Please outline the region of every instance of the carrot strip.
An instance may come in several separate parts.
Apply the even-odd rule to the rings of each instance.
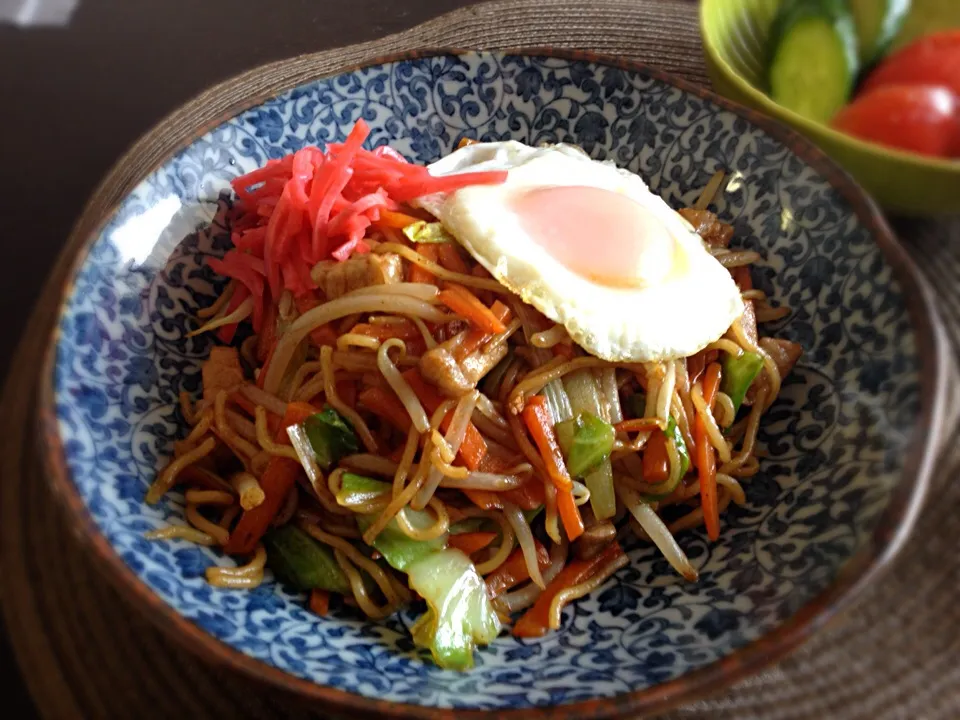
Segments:
[[[394,394],[389,393],[378,387],[368,387],[360,393],[357,399],[360,405],[398,429],[407,432],[411,425],[411,419],[404,406]]]
[[[502,510],[503,504],[505,498],[501,497],[502,493],[477,489],[464,489],[463,492],[474,505],[484,510]]]
[[[464,274],[469,274],[469,269],[466,263],[454,245],[448,242],[438,244],[438,258],[441,266],[453,272]]]
[[[409,225],[420,221],[421,219],[401,212],[386,210],[381,210],[379,219],[376,224],[381,227],[401,229]]]
[[[643,451],[642,457],[643,477],[644,482],[654,484],[664,482],[668,479],[670,474],[669,457],[667,451],[667,441],[665,433],[661,430],[657,429],[650,437]]]
[[[358,334],[373,338],[382,341],[394,338],[405,340],[417,339],[422,337],[420,331],[414,323],[404,318],[403,322],[370,324],[368,323],[359,323],[351,328],[351,334]]]
[[[238,391],[234,391],[228,396],[228,400],[240,408],[251,417],[254,417],[257,405],[240,392]]]
[[[553,429],[553,421],[544,397],[535,395],[528,400],[523,412],[523,419],[544,461],[548,477],[557,489],[557,503],[559,513],[568,537],[572,542],[584,532],[583,521],[572,494],[572,481],[569,475]]]
[[[532,510],[544,504],[545,500],[545,493],[542,480],[535,476],[531,476],[529,480],[519,487],[511,490],[498,492],[475,489],[466,489],[462,491],[475,505],[485,510],[502,510],[504,502],[509,502],[524,510]],[[502,473],[514,466],[516,462],[506,463],[495,455],[491,450],[482,459],[478,468],[481,472]]]
[[[731,270],[732,275],[741,292],[745,292],[753,289],[753,284],[752,277],[749,266],[740,266]]]
[[[470,470],[478,470],[488,451],[487,443],[472,422],[468,422],[461,446],[458,452],[458,456]],[[402,374],[429,414],[435,412],[445,399],[431,386],[425,381],[417,368],[412,368]],[[442,430],[447,431],[454,412],[452,409],[442,421],[440,426]]]
[[[316,588],[311,591],[309,602],[309,609],[316,614],[324,617],[329,611],[330,595],[327,591]]]
[[[302,471],[300,464],[286,457],[275,456],[270,459],[259,482],[265,496],[264,501],[256,507],[245,511],[230,535],[224,551],[229,554],[251,554],[283,504],[289,491],[294,487],[298,476]]]
[[[719,354],[715,349],[709,351],[703,350],[687,358],[687,373],[691,386],[699,380],[707,366],[715,361]]]
[[[534,395],[528,399],[522,414],[525,423],[544,461],[548,476],[559,491],[570,491],[572,487],[572,481],[566,468],[564,460],[553,429],[553,421],[546,400],[542,396]]]
[[[529,571],[521,548],[516,548],[510,555],[505,562],[498,567],[493,573],[487,576],[486,581],[488,595],[492,598],[529,579]],[[537,563],[540,569],[544,570],[550,563],[549,555],[546,549],[538,540],[534,539],[537,557]]]
[[[720,529],[719,520],[718,493],[716,477],[716,452],[708,438],[703,418],[698,414],[695,420],[694,436],[696,461],[700,483],[701,502],[706,529],[709,538],[714,541],[718,539]],[[717,363],[711,363],[705,370],[703,382],[703,395],[708,408],[712,409],[720,382],[721,366]]]
[[[357,386],[356,381],[348,379],[344,379],[336,382],[335,387],[338,397],[343,403],[352,408],[355,408],[357,400]]]
[[[336,344],[337,334],[333,328],[328,324],[324,324],[310,332],[309,337],[312,343],[319,347],[326,345],[332,346]],[[308,292],[295,296],[295,303],[298,313],[302,315],[321,304],[319,300],[314,292]]]
[[[640,432],[657,430],[662,428],[661,422],[655,418],[635,418],[622,421],[614,425],[616,432]]]
[[[433,284],[436,279],[434,275],[425,269],[417,265],[413,265],[409,268],[408,275],[408,281],[412,283],[422,283]],[[436,262],[438,258],[438,253],[436,245],[421,243],[415,244],[415,250],[426,259],[431,261]]]
[[[288,458],[275,456],[270,459],[259,482],[265,496],[264,501],[256,507],[245,511],[231,533],[223,550],[229,554],[251,554],[284,503],[288,494],[295,484],[298,476],[303,471],[300,464]],[[289,444],[285,428],[299,423],[317,412],[316,408],[306,403],[292,402],[287,405],[281,428],[276,432],[275,439],[276,443]]]
[[[438,297],[441,302],[460,316],[468,320],[478,328],[493,334],[503,332],[506,328],[503,322],[471,292],[462,286],[450,282],[445,289],[440,292]]]
[[[549,611],[554,598],[563,590],[585,582],[602,568],[615,560],[624,553],[618,542],[614,542],[601,553],[590,560],[575,560],[564,567],[539,597],[535,603],[520,619],[514,627],[513,634],[518,637],[532,638],[541,636],[549,630]]]
[[[557,490],[557,508],[569,540],[572,542],[582,535],[585,529],[583,520],[576,504],[571,490]]]
[[[532,510],[545,504],[545,491],[543,481],[538,477],[532,475],[527,482],[517,488],[499,493],[505,501],[514,504],[524,510]]]
[[[480,328],[475,327],[470,329],[464,339],[456,349],[454,354],[457,360],[461,360],[476,351],[487,342],[493,335]],[[512,314],[509,308],[497,299],[491,306],[490,310],[498,320],[505,325],[510,321]]]
[[[721,375],[721,368],[720,364],[714,362],[707,367],[704,375],[703,386],[703,398],[707,406],[712,409],[720,383]]]
[[[447,545],[452,548],[458,549],[468,556],[475,553],[491,544],[498,535],[493,532],[486,532],[478,531],[449,535],[447,541]]]
[[[224,312],[225,316],[233,312],[251,295],[245,285],[239,284],[236,288]],[[216,330],[216,335],[223,343],[228,344],[232,343],[238,324],[233,322],[233,324],[222,326]]]

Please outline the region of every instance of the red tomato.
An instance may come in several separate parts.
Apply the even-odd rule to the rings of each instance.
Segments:
[[[869,74],[861,87],[864,94],[880,86],[904,84],[913,85],[938,85],[948,87],[960,97],[960,30],[950,30],[929,35],[919,39],[885,59]]]
[[[860,95],[855,101],[841,110],[830,123],[838,130],[865,140],[926,155],[945,157],[960,146],[960,103],[952,91],[944,87],[916,85],[893,85],[880,87]]]

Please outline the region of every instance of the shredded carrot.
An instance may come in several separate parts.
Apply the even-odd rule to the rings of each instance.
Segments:
[[[371,386],[363,390],[359,395],[357,399],[360,405],[398,429],[407,432],[412,424],[409,414],[403,405],[395,395],[380,388]]]
[[[335,389],[340,400],[349,407],[355,408],[357,401],[357,381],[350,379],[340,379],[335,384]]]
[[[582,535],[585,529],[582,517],[576,504],[571,490],[557,490],[557,507],[560,517],[569,540],[572,542]]]
[[[551,350],[553,355],[556,357],[563,357],[567,359],[573,359],[575,355],[574,347],[572,343],[568,342],[559,342],[552,346]]]
[[[716,360],[719,354],[716,350],[703,350],[686,359],[688,379],[691,386],[697,382],[702,376],[706,366],[710,364]]]
[[[753,289],[754,285],[753,284],[751,272],[749,266],[740,266],[731,270],[732,275],[741,292],[745,292]]]
[[[393,338],[404,340],[418,339],[422,338],[420,331],[414,323],[409,320],[405,319],[401,322],[381,323],[375,324],[359,323],[351,328],[350,333],[364,335],[382,341]]]
[[[703,398],[707,406],[712,409],[720,383],[721,375],[721,368],[720,364],[714,362],[707,367],[704,375],[703,386]]]
[[[474,327],[469,330],[460,345],[455,349],[454,354],[458,361],[463,359],[477,350],[492,338],[492,334],[478,327]],[[490,310],[499,321],[505,325],[511,320],[512,313],[508,307],[501,301],[497,300],[491,305]]]
[[[493,542],[498,535],[493,532],[484,532],[479,531],[449,535],[447,541],[448,546],[459,550],[469,556],[485,548]]]
[[[553,421],[545,399],[541,396],[535,395],[529,398],[523,411],[523,419],[544,461],[548,476],[558,490],[567,491],[572,490],[572,481],[567,471],[566,466],[553,429]]]
[[[274,456],[269,461],[259,481],[265,496],[264,501],[256,507],[244,511],[237,524],[231,532],[223,550],[229,554],[251,554],[284,503],[289,492],[296,482],[298,475],[304,471],[299,463],[283,456]],[[281,428],[276,432],[275,443],[290,444],[285,428],[302,422],[318,411],[308,403],[292,402],[287,405]]]
[[[330,595],[327,591],[316,588],[311,591],[309,602],[309,609],[316,614],[324,617],[329,611]]]
[[[258,506],[244,512],[237,524],[230,534],[224,549],[228,554],[248,554],[253,552],[257,544],[279,511],[289,492],[295,485],[298,474],[302,472],[300,464],[286,457],[274,456],[269,461],[259,481],[265,497],[264,501]]]
[[[448,242],[437,244],[439,264],[446,269],[461,274],[469,274],[469,268],[457,249],[453,244]]]
[[[319,347],[326,345],[332,346],[336,344],[337,334],[335,330],[328,324],[324,324],[310,332],[309,337],[312,343]],[[298,314],[303,314],[322,304],[315,292],[309,291],[294,296]]]
[[[706,529],[709,538],[714,541],[718,539],[720,529],[719,520],[718,493],[716,477],[716,452],[709,440],[703,418],[698,414],[695,420],[694,435],[696,461],[700,484],[701,502]],[[705,370],[703,382],[703,396],[708,408],[712,409],[720,383],[721,367],[718,363],[711,363]]]
[[[458,142],[457,149],[458,149],[481,142],[478,140],[467,137],[464,137]]]
[[[472,422],[468,422],[465,433],[458,452],[458,456],[470,470],[478,470],[488,451],[487,444],[483,437]],[[444,399],[422,376],[417,368],[412,368],[401,374],[405,379],[428,413],[433,413],[443,403]],[[441,422],[441,429],[447,431],[454,413],[452,409]]]
[[[516,548],[504,562],[491,574],[486,577],[488,595],[492,598],[499,595],[529,578],[529,572],[524,555],[521,548]],[[546,549],[538,540],[534,539],[537,557],[537,563],[540,569],[544,570],[550,563],[549,555]]]
[[[655,418],[635,418],[622,421],[614,425],[616,432],[637,432],[652,431],[658,429],[663,429],[661,421]]]
[[[545,491],[543,481],[538,477],[532,475],[524,484],[519,487],[500,493],[505,501],[509,502],[524,510],[533,510],[545,504]]]
[[[381,210],[379,220],[375,223],[381,227],[401,229],[420,221],[421,219],[401,212],[386,210]]]
[[[473,504],[484,510],[502,510],[504,499],[501,493],[491,491],[475,489],[463,489],[462,491]]]
[[[418,265],[411,265],[408,271],[408,281],[412,283],[422,283],[433,284],[436,279],[433,274]],[[436,245],[423,243],[419,243],[415,245],[415,250],[426,259],[431,261],[436,262],[438,258],[438,251]]]
[[[543,636],[549,629],[549,611],[554,598],[563,590],[586,582],[601,569],[623,555],[623,551],[618,542],[614,542],[594,558],[587,560],[574,560],[566,565],[547,587],[534,604],[520,619],[513,628],[514,636],[529,638]]]
[[[642,458],[643,474],[643,479],[645,483],[653,484],[665,482],[669,478],[670,472],[669,458],[667,450],[667,439],[665,433],[659,428],[652,433],[643,450]]]
[[[527,481],[519,487],[510,490],[498,492],[474,489],[463,489],[464,494],[477,506],[485,510],[502,510],[504,502],[509,502],[524,510],[533,510],[545,504],[545,492],[542,479],[532,474]],[[482,472],[501,474],[505,473],[517,464],[519,458],[508,461],[498,456],[491,446],[481,460],[478,469]]]
[[[471,323],[476,327],[492,334],[503,332],[506,328],[503,322],[471,292],[464,287],[450,282],[446,288],[439,293],[439,301]]]
[[[523,411],[523,419],[544,461],[548,477],[557,489],[557,504],[559,513],[568,537],[572,542],[584,532],[583,521],[572,494],[572,482],[567,469],[553,429],[553,421],[545,399],[541,396],[535,395],[528,399]]]

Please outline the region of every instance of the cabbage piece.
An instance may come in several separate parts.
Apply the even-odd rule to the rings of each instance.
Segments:
[[[449,234],[439,222],[429,223],[422,221],[418,221],[403,228],[402,232],[411,242],[418,243],[443,243],[453,241],[453,237]]]
[[[446,547],[447,533],[431,540],[416,540],[409,537],[401,530],[395,517],[375,538],[373,545],[391,567],[402,572],[407,570],[408,566]],[[341,489],[337,496],[338,504],[344,505],[362,497],[366,498],[390,492],[392,486],[384,482],[346,472],[342,479]],[[434,525],[435,519],[430,512],[413,510],[408,507],[403,512],[412,527],[423,530]],[[378,518],[377,514],[357,516],[357,522],[362,534]]]
[[[501,629],[501,623],[488,597],[485,583],[468,557],[460,551],[452,548],[433,553],[407,567],[410,586],[426,600],[429,609],[411,628],[413,639],[418,646],[429,648],[437,665],[445,669],[466,670],[474,666],[473,652],[476,646],[488,644],[496,638]]]

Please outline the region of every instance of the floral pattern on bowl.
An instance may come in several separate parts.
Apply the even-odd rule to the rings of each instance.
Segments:
[[[52,357],[54,419],[49,429],[79,497],[101,534],[134,575],[174,610],[216,639],[263,663],[314,683],[384,701],[444,708],[517,709],[602,698],[648,689],[709,665],[773,631],[833,584],[844,564],[867,545],[905,470],[911,439],[922,417],[920,340],[893,271],[869,228],[829,177],[746,117],[647,71],[582,58],[473,53],[401,59],[312,82],[243,112],[199,138],[149,176],[125,199],[82,259],[66,295]],[[186,338],[196,310],[210,303],[221,284],[202,263],[229,248],[229,231],[218,221],[228,179],[308,144],[341,141],[359,116],[372,127],[372,144],[387,143],[420,164],[446,154],[464,137],[581,144],[587,152],[638,172],[676,208],[691,204],[717,168],[732,174],[716,209],[736,227],[735,243],[762,253],[755,284],[794,312],[773,326],[775,333],[801,343],[806,352],[762,426],[762,470],[746,484],[748,504],[725,512],[720,542],[710,544],[701,530],[686,532],[677,538],[702,575],[697,584],[684,583],[651,547],[635,544],[629,565],[595,593],[565,610],[561,631],[531,642],[505,635],[477,654],[477,669],[462,675],[440,670],[414,649],[408,631],[413,616],[405,613],[374,624],[347,612],[320,619],[305,609],[304,598],[271,581],[252,592],[214,589],[203,580],[206,566],[233,562],[214,550],[178,541],[148,542],[143,533],[182,518],[183,497],[173,492],[156,508],[144,504],[145,491],[185,426],[176,405],[179,391],[199,392],[201,362],[212,345],[209,337]]]

